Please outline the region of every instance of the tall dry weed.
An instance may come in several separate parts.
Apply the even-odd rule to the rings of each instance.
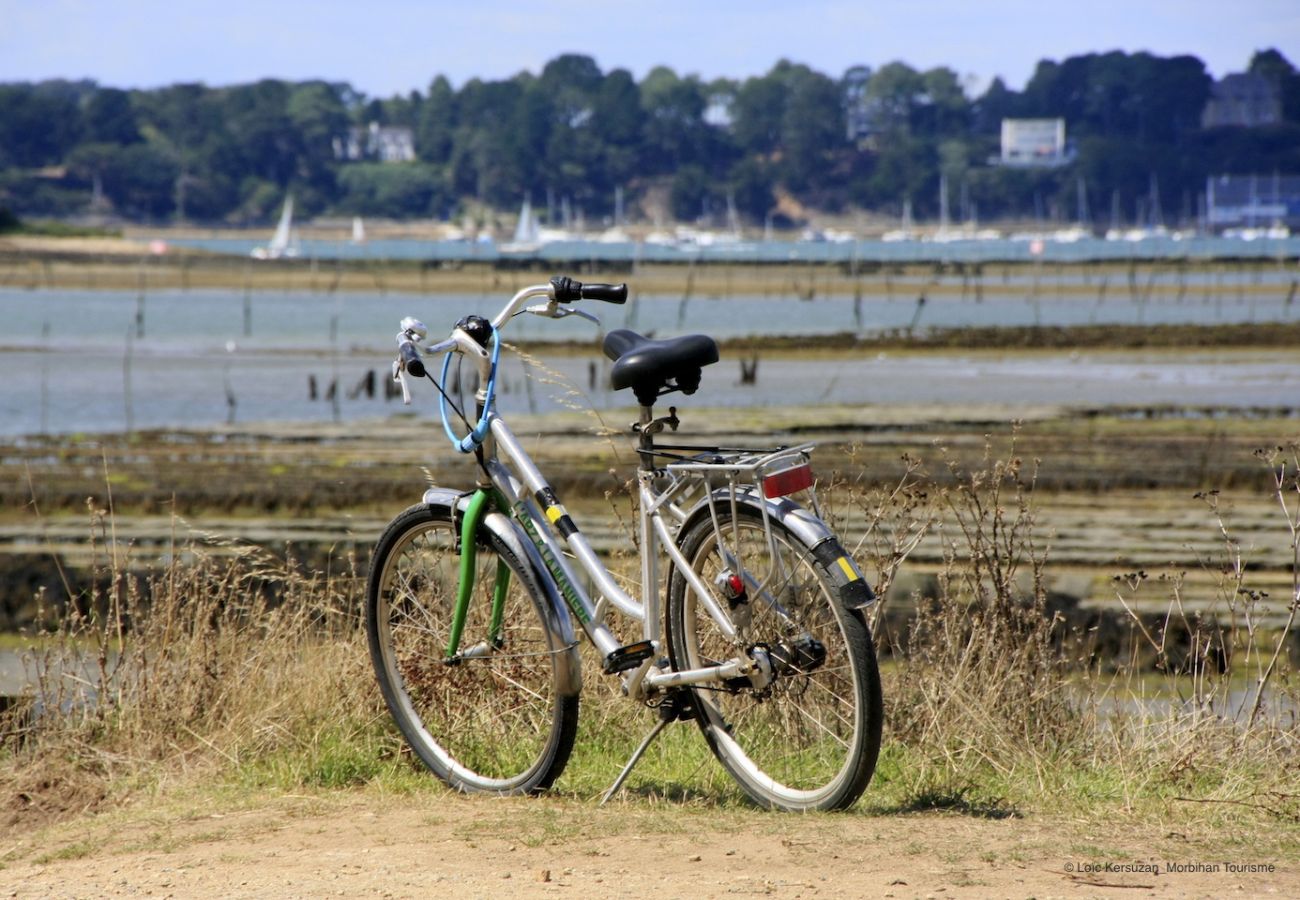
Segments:
[[[1300,444],[1256,450],[1266,473],[1265,485],[1278,511],[1281,554],[1262,546],[1245,547],[1234,531],[1231,504],[1217,489],[1195,494],[1207,513],[1206,527],[1219,535],[1218,549],[1201,555],[1199,573],[1176,571],[1126,573],[1116,578],[1115,597],[1133,626],[1129,668],[1120,672],[1141,687],[1123,692],[1108,684],[1105,696],[1126,714],[1117,717],[1112,739],[1175,788],[1180,800],[1260,810],[1273,817],[1300,823],[1300,704],[1300,634],[1295,630],[1300,609]],[[1153,616],[1139,613],[1139,602],[1163,601],[1163,611]],[[1160,676],[1154,684],[1137,670],[1144,662]],[[1280,572],[1257,558],[1282,560]]]
[[[83,584],[67,583],[67,597],[43,597],[43,628],[32,633],[25,661],[35,690],[7,713],[3,726],[5,766],[0,767],[1,815],[15,821],[90,808],[149,783],[194,770],[230,773],[276,753],[309,751],[325,734],[379,720],[379,711],[357,615],[357,575],[354,561],[345,559],[339,571],[310,572],[265,550],[229,541],[175,541],[160,550],[124,545],[114,539],[112,517],[106,509],[90,509],[95,564]]]
[[[1014,441],[1006,454],[1000,456],[989,443],[980,464],[968,469],[948,458],[946,485],[937,489],[939,508],[935,531],[944,551],[936,598],[920,601],[886,696],[893,736],[911,749],[919,763],[911,776],[919,790],[963,792],[982,770],[1007,775],[1027,763],[1038,767],[1087,741],[1087,726],[1065,686],[1067,666],[1061,647],[1064,621],[1049,608],[1045,580],[1048,548],[1037,533],[1033,499],[1037,464],[1015,456]]]
[[[1084,609],[1060,602],[1050,591],[1050,542],[1038,525],[1034,498],[1038,464],[1016,456],[1014,435],[1004,449],[988,443],[981,463],[967,468],[948,458],[941,483],[928,482],[938,508],[931,527],[944,552],[934,597],[919,597],[886,674],[887,737],[904,762],[896,776],[906,783],[905,793],[926,803],[981,800],[1013,803],[1078,790],[1130,808],[1145,802],[1232,805],[1291,821],[1300,820],[1300,711],[1294,671],[1295,626],[1300,600],[1300,464],[1295,448],[1262,452],[1282,516],[1281,534],[1288,542],[1290,597],[1278,604],[1255,582],[1259,575],[1233,536],[1212,493],[1201,495],[1222,538],[1221,552],[1203,563],[1215,577],[1215,597],[1187,596],[1188,585],[1178,572],[1150,578],[1145,571],[1116,576],[1118,605],[1112,610]],[[1153,582],[1171,593],[1165,615],[1142,613],[1127,597]],[[902,537],[876,540],[875,547],[907,546],[915,520],[900,514],[910,501],[898,501]],[[887,551],[879,565],[893,566]]]

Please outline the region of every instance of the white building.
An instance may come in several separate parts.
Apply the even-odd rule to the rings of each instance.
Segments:
[[[367,128],[352,127],[345,137],[335,137],[332,143],[335,159],[351,161],[407,162],[416,160],[412,128],[403,126],[384,126],[372,121]]]
[[[1001,152],[996,162],[1008,166],[1033,166],[1050,167],[1064,165],[1072,159],[1074,154],[1066,142],[1065,122],[1063,118],[1045,119],[1003,119],[1001,129]]]

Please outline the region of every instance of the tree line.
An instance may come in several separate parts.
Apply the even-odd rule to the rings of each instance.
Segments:
[[[970,96],[958,75],[946,66],[920,71],[900,62],[851,69],[836,78],[783,59],[762,76],[707,81],[660,66],[638,81],[624,68],[605,72],[589,57],[570,53],[504,80],[472,79],[456,89],[445,76],[408,95],[371,99],[343,82],[266,80],[227,87],[181,84],[150,90],[124,90],[81,80],[0,84],[0,206],[20,215],[72,216],[103,211],[132,221],[249,224],[270,220],[290,190],[303,213],[453,219],[484,210],[515,210],[526,196],[540,209],[580,211],[589,224],[614,217],[618,197],[642,219],[718,221],[733,210],[751,224],[791,224],[807,213],[861,209],[897,217],[906,203],[919,219],[938,215],[940,183],[949,186],[953,217],[1073,219],[1082,196],[1096,219],[1118,213],[1125,223],[1158,212],[1166,222],[1190,218],[1209,174],[1300,174],[1300,72],[1277,50],[1256,52],[1247,69],[1270,80],[1282,99],[1283,122],[1261,127],[1200,127],[1213,80],[1197,57],[1114,52],[1042,61],[1020,92],[995,79],[979,96]],[[1046,170],[989,165],[998,152],[1001,122],[1005,118],[1063,117],[1075,152],[1070,164]],[[339,159],[337,140],[372,123],[410,128],[417,159],[398,163]]]

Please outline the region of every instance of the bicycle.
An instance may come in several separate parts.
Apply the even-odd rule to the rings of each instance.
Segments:
[[[640,599],[622,589],[494,406],[503,329],[516,314],[599,319],[573,305],[582,300],[626,303],[627,285],[587,284],[560,276],[519,291],[493,319],[466,315],[442,342],[421,348],[429,330],[415,318],[402,320],[393,374],[408,404],[414,378],[437,385],[443,429],[457,450],[477,460],[477,485],[466,492],[434,486],[387,526],[373,553],[367,582],[366,623],[370,654],[385,701],[407,744],[430,770],[457,791],[505,794],[537,793],[550,787],[564,768],[575,742],[581,685],[579,633],[596,648],[604,675],[620,678],[627,698],[658,709],[658,720],[601,800],[616,793],[654,738],[673,721],[695,720],[716,757],[754,803],[790,811],[842,809],[857,801],[873,774],[881,740],[882,696],[874,649],[864,610],[876,600],[857,566],[818,514],[810,444],[791,447],[738,448],[655,443],[679,424],[676,407],[655,418],[654,402],[667,393],[695,394],[704,368],[720,359],[715,341],[701,334],[654,341],[627,329],[611,331],[603,341],[614,389],[630,389],[641,406],[636,433]],[[479,375],[473,424],[444,389],[455,356],[473,360]],[[613,612],[641,626],[639,639],[625,644],[608,624]],[[446,352],[439,378],[426,368],[424,354]],[[575,575],[575,564],[588,576],[590,588]],[[469,432],[458,434],[453,411]]]

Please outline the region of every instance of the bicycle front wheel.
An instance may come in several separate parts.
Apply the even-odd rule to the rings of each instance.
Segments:
[[[776,520],[764,521],[761,511],[742,501],[734,517],[727,502],[719,503],[717,527],[707,515],[687,528],[678,541],[686,560],[707,585],[724,584],[735,575],[746,587],[729,612],[741,635],[730,640],[721,631],[680,572],[674,572],[669,585],[667,609],[671,661],[678,670],[705,667],[762,648],[777,670],[770,684],[757,688],[747,679],[733,679],[722,685],[692,687],[696,719],[717,758],[752,800],[765,807],[796,811],[843,809],[857,801],[873,774],[881,740],[882,698],[873,644],[862,611],[847,606],[830,568],[844,555],[838,544],[819,554]]]
[[[415,754],[442,780],[460,791],[511,794],[535,792],[548,788],[563,770],[575,741],[579,696],[562,691],[560,655],[568,652],[545,628],[545,598],[530,567],[519,560],[487,527],[478,533],[474,585],[455,659],[447,657],[459,576],[456,524],[448,508],[417,504],[399,515],[382,535],[372,559],[367,587],[366,622],[371,657],[383,695],[398,727]],[[494,597],[505,595],[499,623],[493,620]]]

